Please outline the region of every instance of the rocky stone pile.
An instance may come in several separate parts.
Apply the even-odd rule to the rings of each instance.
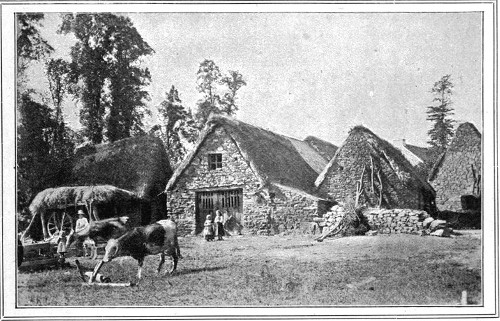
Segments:
[[[428,213],[422,210],[402,209],[385,209],[371,208],[364,211],[364,215],[367,219],[371,230],[379,231],[377,233],[388,234],[392,233],[396,234],[400,233],[413,234],[417,234],[421,235],[424,234],[424,230],[423,221],[430,216]]]

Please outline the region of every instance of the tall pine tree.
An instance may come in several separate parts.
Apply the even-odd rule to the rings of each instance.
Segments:
[[[445,75],[438,81],[434,85],[431,91],[435,96],[433,100],[434,104],[427,107],[427,119],[433,123],[432,128],[428,131],[429,139],[428,143],[431,147],[432,158],[435,161],[438,156],[446,150],[453,136],[453,125],[455,121],[449,117],[453,115],[454,109],[451,107],[452,103],[451,97],[454,84],[450,81],[451,75]]]

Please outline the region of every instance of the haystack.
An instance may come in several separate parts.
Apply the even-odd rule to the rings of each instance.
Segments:
[[[433,168],[429,177],[429,181],[436,191],[436,204],[439,210],[458,211],[466,210],[470,207],[467,201],[463,202],[469,195],[473,198],[477,198],[480,207],[481,187],[481,134],[473,124],[469,123],[462,123],[457,129],[454,137],[449,147],[436,163]]]
[[[424,209],[433,212],[435,192],[432,187],[417,175],[414,168],[398,149],[376,135],[365,127],[357,126],[350,131],[348,137],[316,181],[319,192],[328,194],[333,200],[341,202],[355,200],[358,205],[378,206],[389,208],[405,208]]]

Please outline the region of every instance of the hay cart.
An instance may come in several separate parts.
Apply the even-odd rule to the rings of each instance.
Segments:
[[[38,193],[29,207],[33,217],[27,229],[22,233],[21,240],[24,250],[24,254],[22,266],[28,266],[35,261],[42,264],[51,265],[53,261],[48,259],[55,256],[58,238],[63,230],[73,230],[76,222],[76,214],[79,209],[83,209],[88,215],[89,222],[112,217],[129,216],[132,227],[141,224],[140,214],[140,203],[135,193],[109,185],[97,185],[95,186],[75,186],[50,188]],[[67,256],[75,255],[75,248],[69,248]]]

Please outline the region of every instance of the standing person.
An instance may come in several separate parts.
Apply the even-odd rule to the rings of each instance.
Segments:
[[[216,215],[214,220],[215,226],[215,233],[217,236],[219,241],[224,239],[222,237],[225,235],[223,223],[223,217],[220,211],[218,210],[216,210]]]
[[[78,210],[78,218],[76,222],[75,233],[77,233],[83,230],[89,226],[89,223],[86,217],[85,218],[85,214],[82,209]],[[76,245],[77,251],[78,251],[77,256],[82,256],[83,252],[83,242],[79,240],[78,239]]]
[[[67,251],[67,244],[66,246],[67,241],[67,237],[68,233],[64,230],[62,230],[59,237],[57,241],[57,252],[59,256],[58,262],[61,267],[63,267],[65,262],[65,255]]]
[[[213,226],[211,218],[211,215],[207,215],[206,219],[204,223],[204,236],[206,240],[206,241],[210,241],[214,239],[214,233]]]

